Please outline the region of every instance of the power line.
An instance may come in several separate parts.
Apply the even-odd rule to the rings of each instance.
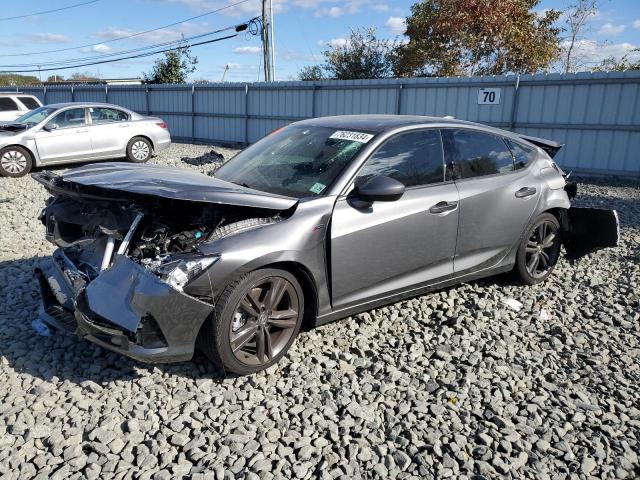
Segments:
[[[63,65],[73,63],[90,61],[138,52],[172,45],[176,45],[208,36],[239,28],[257,20],[257,18],[245,21],[238,24],[213,31],[206,32],[202,34],[195,35],[177,40],[169,41],[138,48],[121,51],[107,53],[89,57],[79,57],[57,61],[30,63],[28,64],[6,64],[0,65],[0,68],[13,68],[40,67],[56,65]]]
[[[5,21],[19,19],[36,16],[63,11],[78,7],[96,3],[102,0],[92,0],[88,1],[71,5],[54,9],[27,14],[15,16],[8,17],[4,17],[0,18],[0,21]]]
[[[0,54],[0,57],[5,57],[28,56],[43,54],[55,53],[68,51],[100,45],[128,39],[154,32],[167,28],[175,26],[213,14],[254,0],[242,0],[235,3],[191,17],[166,25],[116,38],[107,40],[100,42],[58,49],[36,52],[28,52],[9,54]],[[93,0],[97,2],[101,0]]]
[[[130,59],[147,57],[177,49],[175,48],[166,48],[166,49],[150,52],[143,53],[136,55],[128,56],[120,58],[88,63],[69,66],[40,69],[16,70],[0,70],[0,73],[30,73],[62,70],[75,69],[90,66],[121,61]],[[179,48],[188,48],[212,43],[228,39],[233,38],[240,34],[236,33],[235,34],[195,43],[185,45]]]

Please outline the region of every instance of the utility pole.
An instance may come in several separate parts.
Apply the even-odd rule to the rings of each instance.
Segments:
[[[274,80],[274,63],[273,58],[274,54],[273,31],[273,21],[272,0],[262,0],[262,33],[263,55],[264,75],[265,81],[270,82]]]
[[[276,81],[275,74],[276,69],[275,58],[275,46],[274,23],[273,4],[273,0],[269,0],[269,10],[270,14],[269,19],[269,38],[271,43],[270,47],[271,57],[272,81]]]

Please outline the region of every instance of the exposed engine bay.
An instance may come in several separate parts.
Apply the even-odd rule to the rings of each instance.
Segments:
[[[106,191],[77,192],[60,190],[54,193],[41,213],[40,219],[46,225],[46,236],[49,241],[62,248],[65,254],[81,273],[78,287],[91,281],[110,265],[115,254],[124,255],[162,278],[166,276],[181,259],[198,255],[198,245],[254,228],[278,222],[287,213],[262,208],[189,201],[130,193],[123,197],[123,191],[116,196]],[[180,290],[181,284],[168,282]],[[208,266],[205,261],[201,268]]]

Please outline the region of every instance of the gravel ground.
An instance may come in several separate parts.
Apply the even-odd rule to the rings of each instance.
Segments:
[[[132,361],[70,336],[39,337],[29,324],[37,315],[39,297],[32,271],[39,258],[52,254],[37,216],[47,196],[43,188],[29,177],[21,179],[0,179],[0,211],[0,478],[263,478],[498,478],[637,478],[640,474],[640,399],[640,185],[631,183],[592,181],[581,186],[579,203],[614,207],[620,211],[622,242],[618,248],[599,252],[575,264],[562,260],[551,280],[535,287],[516,287],[503,278],[488,279],[381,308],[301,334],[287,357],[267,372],[244,378],[223,378],[201,358],[182,364],[152,367]],[[207,146],[175,145],[153,161],[210,173],[220,161]],[[509,297],[524,303],[518,313],[502,303]],[[228,157],[233,151],[215,148]]]

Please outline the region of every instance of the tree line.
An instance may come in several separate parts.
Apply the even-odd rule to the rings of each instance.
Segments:
[[[503,74],[532,74],[552,71],[573,72],[585,69],[595,71],[640,69],[640,60],[632,61],[633,51],[618,59],[611,57],[593,65],[581,58],[579,48],[588,32],[590,19],[598,12],[598,0],[577,0],[564,11],[554,9],[538,11],[540,0],[422,0],[412,6],[403,36],[392,40],[378,38],[374,28],[352,30],[349,38],[341,44],[328,45],[324,52],[324,63],[304,67],[299,73],[300,80],[341,79],[372,79],[393,77],[498,75]],[[558,25],[562,16],[564,26]]]

